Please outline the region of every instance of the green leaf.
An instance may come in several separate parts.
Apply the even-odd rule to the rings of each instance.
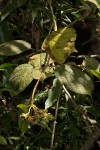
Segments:
[[[54,75],[54,72],[53,68],[48,66],[45,70],[43,74],[42,79],[43,80]]]
[[[12,140],[16,140],[14,141],[19,140],[20,140],[20,137],[10,136],[12,137],[8,137],[8,139]]]
[[[21,109],[21,111],[22,109],[24,113],[27,113],[28,111],[28,106],[27,106],[24,104],[20,104],[16,106]]]
[[[2,21],[8,16],[15,10],[19,7],[25,4],[27,0],[16,0],[18,1],[14,0],[9,0],[7,4],[4,8],[0,13],[0,21]]]
[[[46,60],[47,62],[47,57],[48,57],[46,53],[39,53],[41,54],[32,55],[34,56],[30,57],[29,64],[30,64],[35,68],[41,68],[42,65],[45,64]]]
[[[49,91],[48,93],[48,97],[46,101],[45,102],[45,109],[46,109],[52,106],[57,99],[58,97],[58,93],[59,93],[61,89],[61,85],[57,78],[55,80],[54,78],[53,85]]]
[[[100,9],[100,0],[84,0],[90,2],[96,5],[97,8]]]
[[[34,101],[41,101],[41,99],[44,100],[47,98],[48,94],[48,89],[44,90],[46,91],[41,91],[37,92],[37,95],[36,93]]]
[[[35,79],[39,79],[41,75],[41,71],[42,73],[41,81],[42,80],[43,80],[53,75],[53,68],[52,68],[48,66],[43,73],[42,69],[43,67],[41,66],[46,64],[48,59],[48,55],[45,53],[41,53],[39,54],[34,55],[30,58],[29,63],[30,64],[33,66],[34,72],[33,78]],[[50,65],[53,61],[51,58],[49,61],[49,63]]]
[[[91,8],[89,4],[83,0],[80,0],[80,2],[81,2],[85,9],[90,10],[91,10]]]
[[[92,70],[96,70],[100,71],[100,65],[99,61],[98,61],[94,58],[85,58],[83,61],[82,66],[86,68],[87,69]]]
[[[3,69],[7,67],[14,66],[14,64],[8,63],[4,63],[0,65],[0,69]]]
[[[3,145],[7,145],[7,143],[6,139],[2,136],[0,134],[0,144]]]
[[[54,72],[52,67],[48,66],[49,67],[46,67],[45,71],[43,71],[44,67],[43,69],[43,64],[44,66],[48,63],[47,62],[49,55],[45,53],[39,53],[41,54],[32,55],[34,56],[30,57],[29,64],[31,64],[33,66],[34,72],[33,78],[35,79],[39,79],[41,75],[41,71],[42,73],[41,81],[42,79],[42,81],[47,78],[53,75],[53,71]],[[50,65],[53,61],[51,58],[49,61],[49,63]]]
[[[90,72],[100,80],[100,71],[96,70],[90,70]]]
[[[29,123],[28,120],[20,118],[19,119],[19,128],[23,134],[27,131]]]
[[[59,81],[63,84],[65,84],[68,89],[76,93],[82,94],[91,95],[91,93],[94,87],[93,81],[91,79],[87,74],[83,72],[78,68],[74,66],[70,65],[60,65],[62,66],[57,66],[55,70],[55,74]]]
[[[37,9],[34,9],[34,7],[31,13],[32,18],[32,22],[34,22],[34,21],[37,16]]]
[[[97,59],[91,58],[87,58],[83,60],[82,66],[86,68],[88,72],[92,74],[98,78],[100,81],[100,65],[99,61],[95,60]]]
[[[19,54],[30,49],[31,48],[31,44],[28,43],[28,42],[21,40],[14,40],[12,41],[6,42],[0,45],[0,55],[7,56],[11,56]]]
[[[42,65],[46,64],[49,56],[45,53],[39,53],[41,54],[32,55],[34,56],[30,57],[29,64],[30,64],[35,68],[36,68],[40,69],[42,66]],[[53,61],[51,58],[49,61],[49,63],[50,65]]]
[[[23,65],[19,65],[19,66],[15,68],[10,77],[9,80],[15,91],[19,93],[21,92],[32,82],[34,73],[33,67],[29,64],[21,64]]]
[[[53,72],[55,72],[52,70],[54,69],[48,66],[43,73],[42,69],[34,68],[32,69],[34,70],[33,79],[39,79],[41,75],[41,82],[42,81],[49,77],[53,76]],[[41,74],[41,72],[42,73],[42,77]]]
[[[75,30],[71,28],[64,27],[64,28],[57,30],[59,31],[54,31],[49,35],[46,37],[42,45],[42,49],[47,51],[50,55],[52,59],[54,59],[57,63],[61,64],[65,62],[66,58],[73,52],[77,52],[75,48],[75,44],[76,36]]]

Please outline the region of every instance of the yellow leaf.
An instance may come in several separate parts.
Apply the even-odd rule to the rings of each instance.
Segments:
[[[75,50],[75,45],[76,35],[75,30],[71,28],[64,27],[64,28],[59,29],[58,31],[54,31],[49,35],[46,37],[42,45],[42,49],[47,51],[50,55],[56,62],[60,64],[64,63],[67,57],[73,52],[77,52],[76,48]]]

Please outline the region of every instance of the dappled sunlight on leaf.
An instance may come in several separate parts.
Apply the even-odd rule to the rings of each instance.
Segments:
[[[59,31],[54,31],[49,35],[46,37],[42,45],[42,49],[49,53],[52,59],[53,58],[57,63],[61,64],[64,63],[67,57],[73,52],[77,52],[75,48],[75,44],[76,36],[75,30],[71,28],[64,27],[64,28],[57,30]]]
[[[21,92],[32,82],[34,73],[33,67],[29,64],[23,64],[21,65],[20,65],[14,69],[14,70],[11,75],[9,80],[12,85],[13,86],[15,91],[19,93]]]
[[[31,48],[31,44],[25,41],[21,40],[12,40],[14,41],[9,41],[4,43],[0,45],[0,55],[7,56],[11,56],[19,54],[30,49]]]
[[[55,74],[58,79],[61,83],[66,85],[68,89],[76,93],[82,94],[91,95],[91,93],[94,87],[93,82],[89,76],[85,73],[83,72],[78,68],[74,66],[70,65],[60,65],[62,66],[57,66],[55,70]]]

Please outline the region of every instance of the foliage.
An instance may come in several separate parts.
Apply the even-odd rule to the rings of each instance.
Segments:
[[[57,66],[55,70],[55,74],[58,79],[61,83],[66,85],[68,89],[74,92],[81,94],[91,95],[91,93],[93,89],[94,88],[93,83],[91,79],[86,73],[84,73],[79,69],[74,66],[70,65],[63,65],[61,66]]]
[[[74,42],[76,38],[75,30],[70,28],[65,27],[65,28],[59,30],[55,32],[56,31],[52,32],[48,37],[47,36],[43,43],[42,48],[43,49],[50,53],[51,57],[54,57],[52,58],[56,60],[54,61],[56,61],[60,64],[64,63],[66,59],[72,52],[76,52],[74,45]]]
[[[21,40],[15,40],[7,42],[6,42],[0,45],[0,55],[8,56],[12,56],[18,54],[19,54],[31,48],[31,45],[25,41]]]
[[[59,150],[63,149],[74,150],[82,149],[84,146],[88,149],[92,148],[95,141],[100,137],[99,122],[99,104],[100,95],[98,90],[100,87],[99,83],[100,81],[100,45],[98,44],[100,39],[100,32],[99,28],[100,22],[100,4],[99,0],[87,0],[73,1],[65,0],[61,1],[45,0],[32,1],[24,0],[2,0],[0,3],[0,121],[0,142],[1,148],[17,150],[23,149],[26,150],[44,150],[55,149]],[[92,58],[94,55],[94,51],[92,52],[94,42],[96,43],[95,54],[96,57]],[[90,136],[95,134],[98,133],[95,138]],[[88,142],[89,136],[92,140]],[[84,36],[84,32],[88,36]]]

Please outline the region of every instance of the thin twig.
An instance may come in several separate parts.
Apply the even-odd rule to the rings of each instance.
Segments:
[[[34,101],[35,91],[36,93],[37,88],[42,76],[42,72],[40,76],[40,77],[36,83],[36,85],[34,87],[32,94],[31,105],[33,105]]]
[[[54,140],[55,132],[57,121],[58,110],[60,98],[61,93],[62,89],[61,87],[60,93],[59,93],[56,105],[55,114],[53,128],[52,133],[51,144],[51,148],[49,149],[53,150],[54,148]]]
[[[100,58],[100,55],[79,55],[77,56],[69,56],[69,58],[81,59],[82,58]]]
[[[87,126],[89,127],[89,124],[92,124],[91,120],[89,118],[82,108],[78,105],[76,104],[75,100],[76,99],[72,97],[64,85],[63,84],[63,89],[70,99],[71,101],[77,109],[77,111],[78,109],[81,114],[83,118],[86,123]],[[99,128],[95,125],[93,126],[97,129]],[[92,133],[91,129],[89,128],[89,132]]]
[[[33,105],[34,101],[34,96],[37,89],[39,83],[42,77],[42,73],[44,72],[48,65],[49,64],[50,56],[49,57],[47,61],[47,63],[45,67],[41,73],[40,77],[37,82],[33,90],[32,94],[31,105]],[[57,31],[57,25],[56,20],[54,15],[52,6],[50,0],[48,0],[50,8],[52,15],[53,21],[54,31]],[[52,25],[49,32],[49,34],[50,34],[52,27]],[[48,55],[48,54],[47,53],[47,55]]]
[[[33,105],[34,101],[34,97],[38,86],[40,81],[41,81],[42,76],[44,71],[45,71],[49,64],[50,58],[51,57],[47,57],[47,62],[45,66],[40,75],[40,77],[36,83],[36,85],[35,85],[32,93],[31,102],[31,107]]]
[[[55,115],[53,127],[52,136],[51,141],[51,145],[50,149],[53,150],[54,148],[54,139],[56,126],[57,122],[56,123],[58,111],[59,103],[60,99],[61,91],[60,91],[57,102],[55,111]],[[57,31],[57,25],[56,18],[54,14],[52,4],[51,6],[51,2],[52,1],[48,0],[51,12],[52,16],[53,22],[54,31]],[[61,87],[61,89],[62,89],[62,88]]]
[[[48,1],[50,8],[52,16],[53,21],[54,31],[57,31],[57,25],[56,18],[54,14],[52,4],[51,6],[51,1],[49,0]]]
[[[68,25],[68,27],[71,27],[75,25],[76,23],[85,19],[89,17],[87,16],[83,16],[85,17],[82,17],[78,19],[75,20]]]

